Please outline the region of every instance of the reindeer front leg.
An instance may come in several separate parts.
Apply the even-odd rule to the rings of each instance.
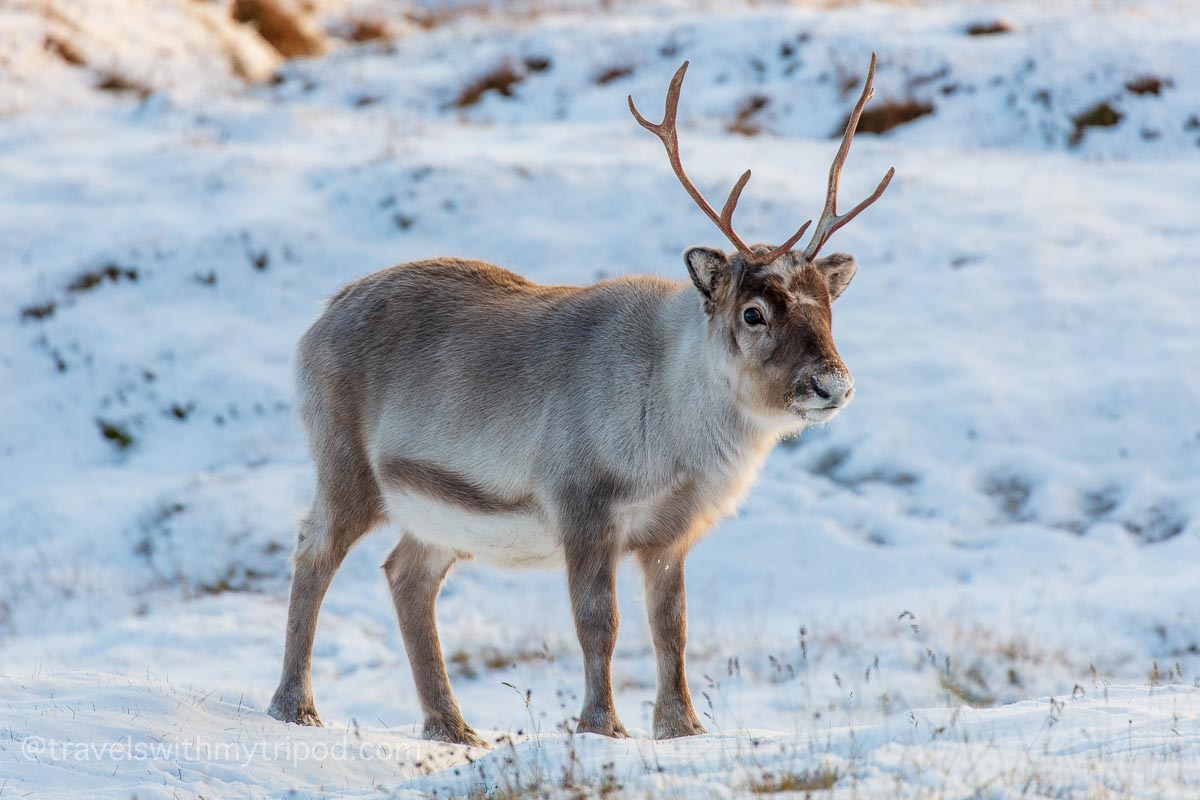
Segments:
[[[570,600],[584,659],[585,681],[585,696],[577,730],[621,738],[627,737],[627,733],[616,713],[611,684],[611,664],[619,623],[616,595],[616,573],[619,551],[609,511],[594,492],[585,497],[573,498],[564,517],[564,544]]]
[[[655,738],[664,739],[707,733],[693,707],[685,673],[686,609],[684,574],[685,551],[681,547],[639,550],[638,557],[643,573],[649,620],[657,658],[657,696],[654,710],[653,727]]]

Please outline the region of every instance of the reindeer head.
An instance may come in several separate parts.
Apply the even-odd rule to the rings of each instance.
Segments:
[[[681,87],[688,63],[683,64],[670,82],[663,122],[656,125],[643,118],[629,97],[629,107],[639,124],[657,135],[665,146],[672,168],[687,192],[736,248],[732,255],[713,248],[692,247],[684,255],[689,274],[702,295],[712,334],[726,345],[739,374],[742,399],[763,413],[789,413],[809,422],[827,422],[853,395],[853,379],[838,354],[831,332],[831,304],[853,279],[857,266],[853,256],[838,253],[817,260],[817,254],[831,235],[881,196],[895,172],[891,168],[873,193],[844,215],[837,214],[837,197],[841,171],[863,108],[871,96],[876,60],[874,53],[860,99],[851,113],[842,142],[830,169],[826,202],[811,240],[802,252],[791,251],[812,223],[810,219],[780,246],[748,246],[733,228],[732,219],[739,197],[751,175],[748,169],[733,187],[719,215],[686,175],[679,153],[676,117]]]
[[[853,380],[836,349],[831,330],[831,304],[852,280],[857,264],[851,255],[835,254],[806,263],[798,253],[785,253],[769,265],[752,265],[742,255],[705,247],[692,247],[683,256],[693,281],[703,296],[712,336],[726,351],[737,372],[743,401],[767,416],[785,412],[807,422],[825,422],[848,403],[853,394]],[[759,245],[754,250],[765,253],[770,248]]]

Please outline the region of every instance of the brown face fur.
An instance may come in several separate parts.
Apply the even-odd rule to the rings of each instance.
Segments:
[[[725,339],[741,377],[743,400],[763,414],[791,413],[813,421],[825,421],[850,399],[852,387],[828,397],[823,388],[833,385],[851,387],[849,373],[838,353],[831,330],[831,303],[847,286],[857,267],[852,257],[838,253],[808,264],[798,253],[788,253],[767,266],[748,265],[739,253],[730,255],[706,248],[691,248],[684,257],[693,280],[705,299],[705,306],[716,334]],[[746,321],[747,311],[756,324]]]

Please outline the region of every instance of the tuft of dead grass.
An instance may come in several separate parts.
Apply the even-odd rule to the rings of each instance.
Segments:
[[[1187,526],[1188,519],[1176,509],[1159,504],[1142,511],[1135,517],[1124,522],[1125,529],[1143,544],[1154,544],[1171,539],[1183,533]]]
[[[95,86],[98,90],[119,93],[135,93],[139,98],[144,99],[154,92],[151,88],[141,83],[114,71],[108,71],[101,74]]]
[[[1152,95],[1157,96],[1161,94],[1163,89],[1172,87],[1174,85],[1172,80],[1168,78],[1164,78],[1154,75],[1145,75],[1132,79],[1124,84],[1125,88],[1130,92],[1136,95]]]
[[[493,91],[504,97],[512,97],[515,93],[513,88],[525,79],[525,75],[517,70],[511,62],[505,60],[473,80],[463,87],[453,102],[453,106],[457,108],[467,108],[478,104],[487,93]]]
[[[632,75],[634,71],[634,66],[627,64],[614,64],[601,70],[594,75],[593,82],[597,85],[607,85]]]
[[[497,2],[493,0],[462,0],[454,3],[430,3],[419,6],[412,4],[403,13],[405,20],[411,24],[427,31],[468,18],[485,18],[500,15],[516,19],[535,19],[543,12],[543,5],[538,2],[527,3]]]
[[[1113,127],[1120,123],[1124,115],[1113,107],[1108,101],[1101,101],[1073,118],[1073,130],[1068,140],[1068,144],[1073,147],[1077,146],[1082,143],[1088,128],[1099,127]]]
[[[488,647],[473,654],[461,648],[455,650],[446,659],[452,673],[467,679],[474,679],[484,672],[496,672],[506,670],[516,665],[537,662],[553,662],[556,658],[544,642],[541,648],[516,648],[511,650]]]
[[[932,113],[936,110],[930,102],[910,98],[904,100],[886,100],[873,104],[865,109],[860,118],[857,131],[871,133],[878,135]],[[832,138],[838,138],[842,136],[849,119],[848,114]]]
[[[137,282],[140,276],[139,271],[135,268],[126,268],[114,263],[110,263],[99,268],[83,272],[78,275],[66,286],[66,290],[71,293],[79,293],[93,290],[105,282],[115,284],[122,281]]]
[[[211,596],[232,593],[257,592],[263,579],[271,577],[268,573],[248,568],[240,569],[230,566],[222,575],[213,580],[198,582],[194,588],[194,594],[198,596],[206,595]]]
[[[799,772],[765,773],[760,777],[751,780],[748,788],[755,794],[796,793],[810,793],[818,791],[830,791],[843,776],[834,768],[824,764],[813,769],[807,769]]]
[[[939,686],[946,692],[963,703],[973,708],[993,707],[996,703],[996,697],[990,690],[986,680],[978,666],[973,666],[961,675],[947,669],[938,675]]]
[[[763,129],[762,121],[759,116],[762,111],[766,109],[770,102],[770,97],[760,94],[756,94],[747,97],[741,101],[733,119],[727,127],[727,132],[748,136],[755,136],[761,133]]]
[[[325,41],[323,36],[299,10],[278,0],[235,0],[232,9],[232,16],[236,21],[253,26],[261,37],[285,58],[294,58],[315,56],[325,52]]]
[[[1033,485],[1021,475],[1005,474],[990,475],[984,482],[982,488],[985,493],[994,499],[1001,514],[1007,519],[1015,522],[1026,521],[1030,518],[1025,508],[1033,493]]]
[[[65,62],[73,66],[86,66],[86,60],[76,46],[69,41],[50,34],[43,39],[43,49],[57,56]]]
[[[358,18],[350,21],[346,37],[350,41],[356,43],[364,43],[376,41],[385,41],[393,38],[393,33],[385,21],[373,18]]]
[[[477,16],[486,17],[492,12],[491,4],[484,2],[447,4],[447,8],[440,8],[435,4],[430,4],[430,7],[415,7],[407,9],[404,13],[404,17],[409,23],[427,31],[433,30],[441,26],[469,16]]]
[[[47,301],[43,303],[33,304],[25,307],[21,310],[20,315],[21,319],[40,321],[52,317],[57,309],[57,303],[54,301]]]
[[[1011,33],[1013,29],[1010,24],[1002,20],[995,20],[974,22],[968,25],[965,31],[969,36],[985,36]]]
[[[128,429],[120,423],[102,418],[97,418],[96,423],[102,438],[109,442],[119,451],[127,450],[135,443],[135,439]]]

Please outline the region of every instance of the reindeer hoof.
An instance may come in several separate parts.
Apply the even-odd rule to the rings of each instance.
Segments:
[[[705,734],[707,730],[700,722],[694,712],[657,715],[654,721],[654,735],[656,739],[666,739]]]
[[[303,701],[290,701],[276,697],[272,702],[268,710],[269,715],[282,722],[311,727],[325,727],[319,716],[311,699]]]
[[[615,710],[587,709],[581,713],[577,729],[577,733],[593,733],[616,738],[628,738],[628,733],[616,715]]]
[[[486,749],[490,749],[490,745],[485,742],[463,719],[448,722],[440,719],[429,718],[425,722],[422,733],[422,737],[427,740],[443,742]]]

